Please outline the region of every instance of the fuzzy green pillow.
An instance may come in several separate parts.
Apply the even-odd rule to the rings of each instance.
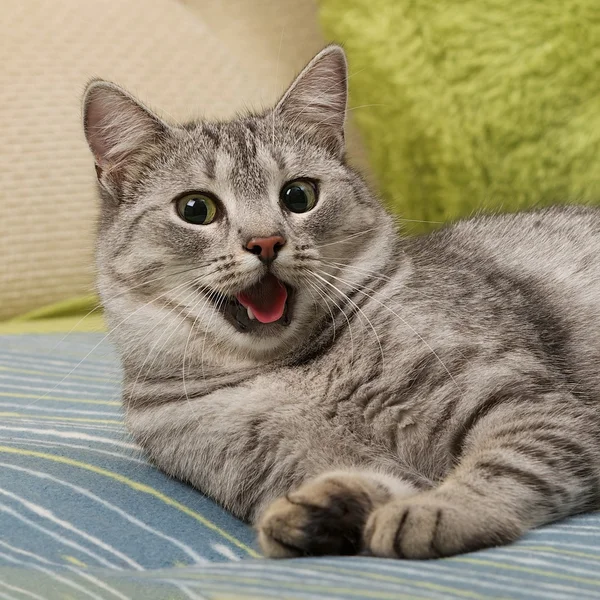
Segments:
[[[364,137],[383,196],[402,218],[439,222],[483,210],[512,210],[529,206],[568,201],[600,202],[600,0],[319,0],[320,16],[326,35],[344,45],[349,55],[351,108]]]

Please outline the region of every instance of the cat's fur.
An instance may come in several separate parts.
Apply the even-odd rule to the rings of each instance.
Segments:
[[[84,127],[95,158],[102,203],[98,242],[98,282],[112,337],[120,352],[125,374],[123,400],[129,429],[153,461],[167,473],[191,483],[237,515],[256,524],[264,553],[273,556],[366,551],[378,556],[421,558],[444,556],[513,540],[530,528],[600,505],[600,211],[579,206],[467,220],[424,237],[400,239],[390,216],[344,159],[343,128],[346,104],[346,63],[342,49],[332,45],[316,56],[273,110],[223,123],[167,124],[115,85],[96,80],[89,85],[84,102]],[[261,324],[241,333],[225,318],[206,289],[232,295],[262,278],[268,267],[243,248],[249,237],[281,234],[288,240],[270,269],[296,290],[290,326]],[[222,201],[221,218],[208,226],[188,225],[176,215],[172,199],[188,190],[209,190]],[[282,184],[301,175],[320,181],[320,197],[313,211],[296,215],[283,209],[278,197]]]

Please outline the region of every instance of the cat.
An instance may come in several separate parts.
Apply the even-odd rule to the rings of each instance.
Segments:
[[[101,204],[97,248],[98,288],[124,371],[123,403],[127,426],[150,460],[167,474],[186,481],[256,528],[261,549],[269,557],[365,553],[379,557],[434,558],[511,542],[530,529],[600,505],[600,210],[578,206],[549,208],[509,215],[487,215],[464,220],[423,236],[401,237],[394,219],[345,159],[344,132],[347,98],[347,62],[342,48],[331,44],[313,58],[272,109],[226,122],[168,123],[116,85],[98,79],[89,83],[84,98],[84,131],[95,161]]]

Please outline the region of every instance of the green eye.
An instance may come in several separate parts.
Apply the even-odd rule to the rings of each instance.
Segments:
[[[184,196],[177,201],[177,209],[179,216],[185,221],[197,225],[206,225],[212,222],[216,216],[217,208],[215,201],[207,195],[200,193],[192,193]]]
[[[280,192],[280,200],[289,211],[296,213],[303,213],[312,209],[315,205],[317,201],[318,189],[316,183],[310,180],[303,179],[299,179],[290,182],[284,185]]]

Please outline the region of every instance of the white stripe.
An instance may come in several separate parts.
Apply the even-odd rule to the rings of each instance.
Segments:
[[[13,509],[4,504],[0,504],[0,511],[7,513],[35,529],[44,533],[58,542],[75,549],[93,558],[103,565],[116,570],[120,569],[120,568],[93,552],[87,549],[76,542],[67,539],[25,517]],[[7,494],[5,490],[0,490],[0,493]]]
[[[91,388],[97,389],[99,394],[103,392],[114,392],[119,389],[121,382],[119,381],[103,383],[97,383],[93,381],[76,381],[65,379],[63,386],[73,388],[83,388],[80,394],[84,394]],[[25,373],[12,373],[8,371],[0,371],[0,379],[7,381],[13,381],[39,384],[44,383],[48,385],[52,385],[56,383],[55,381],[43,378],[38,375],[28,375]],[[48,371],[49,376],[61,377],[62,373],[52,373]],[[59,387],[53,387],[52,391],[58,391]],[[23,389],[39,389],[31,387],[22,388]]]
[[[52,370],[42,368],[32,369],[41,372],[38,374],[29,374],[16,371],[4,370],[0,371],[0,378],[5,379],[38,383],[43,383],[62,384],[74,387],[95,388],[106,391],[113,390],[121,384],[121,379],[109,380],[103,382],[94,381],[94,376],[89,376],[93,379],[90,381],[79,380],[79,376],[77,373],[72,379],[68,379],[73,373],[62,374]],[[48,376],[61,377],[65,379],[59,382],[42,378],[42,374],[47,374]],[[19,369],[13,363],[4,364],[0,360],[0,366],[12,369]],[[83,375],[80,377],[87,377]]]
[[[48,474],[23,467],[0,462],[0,467],[2,467],[21,472],[65,486],[97,502],[106,508],[116,513],[123,518],[131,523],[152,534],[173,544],[184,552],[198,564],[205,564],[209,562],[203,557],[196,553],[192,548],[176,539],[155,529],[111,503],[99,497],[90,491],[81,487]]]
[[[58,442],[46,440],[33,440],[25,438],[17,439],[0,436],[0,441],[7,443],[14,443],[18,441],[18,446],[29,446],[47,448],[70,448],[83,450],[113,457],[143,465],[148,465],[148,461],[121,453],[109,451],[82,445],[72,444],[65,442]]]
[[[554,539],[546,540],[536,540],[535,538],[529,541],[532,545],[548,545],[559,548],[570,548],[577,549],[585,551],[589,551],[598,553],[600,551],[600,547],[596,545],[589,545],[578,543],[563,542]],[[600,559],[600,555],[598,555],[599,560]]]
[[[398,586],[401,584],[403,592],[423,593],[424,586],[419,584],[425,582],[421,579],[416,581],[404,577],[405,581],[393,582],[371,579],[366,584],[365,578],[359,575],[338,574],[320,571],[315,569],[281,568],[281,561],[272,567],[264,563],[255,565],[243,560],[236,568],[235,575],[247,576],[249,571],[257,571],[256,576],[263,582],[267,584],[295,584],[307,580],[314,584],[335,587],[346,585],[351,586],[353,582],[360,586],[368,586],[376,581],[378,591],[387,592],[393,592],[398,590]],[[215,582],[202,579],[194,578],[194,570],[182,571],[178,580],[194,586],[205,585],[219,585]],[[215,574],[231,575],[231,565],[211,565],[208,571],[198,573],[208,578]],[[444,590],[438,592],[428,588],[427,593],[427,598],[436,598],[440,600],[448,600],[450,592]],[[466,594],[460,594],[461,590],[457,589],[456,594],[451,598],[464,598]],[[282,589],[275,589],[271,590],[282,595]],[[260,587],[260,584],[249,584],[250,587]],[[299,575],[304,575],[307,577],[294,579]],[[311,594],[301,590],[299,591],[304,594]],[[265,586],[264,591],[269,591]],[[428,579],[425,583],[429,583]]]
[[[32,568],[45,573],[55,580],[86,594],[96,600],[104,600],[104,599],[76,583],[50,570],[33,563],[30,563],[13,558],[3,553],[0,553],[0,557],[13,563]]]
[[[436,573],[430,571],[426,573],[427,581],[437,578],[441,581],[455,582],[469,586],[477,585],[487,589],[497,590],[498,586],[486,580],[493,580],[502,581],[502,589],[513,590],[519,593],[523,593],[523,585],[531,585],[531,581],[511,570],[509,575],[502,575],[488,568],[484,571],[474,570],[471,565],[450,560],[435,562]],[[348,559],[346,565],[341,565],[333,560],[325,558],[319,562],[334,568],[341,567],[348,569],[354,568],[375,574],[380,573],[386,573],[392,576],[401,576],[403,572],[411,573],[423,578],[425,573],[422,569],[410,567],[407,561],[402,562],[402,571],[398,572],[398,567],[385,565],[382,561],[370,561],[366,565],[357,560]],[[571,594],[568,598],[587,596],[591,598],[597,598],[595,592],[584,590],[564,584],[560,584],[553,581],[535,579],[535,586],[549,590],[543,593],[549,598],[565,599],[564,594],[552,594],[562,590]],[[493,561],[493,555],[481,555],[481,559]],[[469,570],[457,568],[458,564],[467,566]],[[494,561],[499,563],[499,568],[502,568],[502,561]],[[438,569],[445,572],[440,573]]]
[[[15,384],[0,382],[0,389],[5,390],[9,393],[18,390],[36,392],[45,392],[62,395],[79,397],[85,400],[101,400],[118,401],[120,397],[120,391],[117,392],[117,386],[113,388],[114,393],[107,394],[100,392],[90,392],[82,390],[77,390],[58,388],[35,387],[24,385],[15,385]],[[53,401],[45,396],[38,399],[42,400]],[[27,400],[39,401],[29,397]],[[48,383],[46,380],[44,383]]]
[[[3,592],[0,592],[0,598],[4,599],[5,600],[18,600],[17,598],[13,596]]]
[[[29,551],[27,551],[21,548],[16,547],[4,541],[0,540],[0,545],[10,550],[15,553],[31,558],[35,559],[44,564],[51,565],[55,564],[50,560]]]
[[[68,432],[50,429],[37,429],[21,427],[13,427],[5,425],[0,425],[0,430],[24,432],[33,434],[48,435],[66,439],[75,439],[84,441],[95,442],[112,445],[137,451],[141,451],[140,447],[132,443],[125,442],[111,438],[98,436],[72,431],[66,431]]]
[[[206,597],[194,592],[187,586],[178,582],[178,581],[170,579],[166,579],[160,580],[157,581],[163,581],[172,585],[176,587],[186,594],[190,600],[207,600]]]
[[[65,409],[59,408],[34,406],[17,403],[4,402],[0,401],[0,407],[6,407],[21,410],[44,411],[50,413],[50,417],[56,413],[64,413],[84,416],[98,416],[116,419],[120,418],[122,415],[117,412],[100,411],[72,409]]]
[[[240,557],[235,554],[230,548],[222,544],[215,543],[212,546],[215,551],[225,557],[233,561],[241,561]]]
[[[80,429],[108,431],[123,434],[124,430],[124,426],[113,425],[73,422],[52,420],[51,424],[53,427],[60,426],[72,429],[74,427],[80,428]],[[30,424],[40,426],[49,425],[51,422],[41,419],[37,419],[29,417],[5,417],[6,419],[10,419],[20,424]]]
[[[87,542],[97,546],[105,551],[122,560],[137,570],[143,570],[143,567],[138,563],[113,547],[95,536],[84,531],[76,527],[69,522],[56,516],[51,510],[30,501],[25,498],[7,490],[0,488],[0,494],[4,495],[20,503],[31,512],[43,519],[45,519],[81,537]],[[107,562],[107,566],[111,564]]]
[[[81,577],[93,583],[100,588],[105,590],[111,593],[117,597],[121,600],[130,600],[129,596],[126,596],[111,586],[107,584],[95,577],[86,572],[81,569],[77,569],[67,564],[68,569],[74,572]]]
[[[541,534],[547,532],[553,535],[561,535],[583,537],[598,537],[600,530],[600,526],[595,527],[593,526],[589,526],[589,532],[587,526],[585,530],[581,531],[577,530],[564,530],[556,528],[548,529],[550,530],[545,529],[541,530]]]
[[[0,351],[0,359],[10,361],[12,365],[24,363],[34,365],[40,365],[41,362],[50,367],[55,367],[66,369],[70,369],[79,361],[75,358],[71,361],[47,358],[42,355],[31,355],[24,353],[15,352],[11,353]],[[107,361],[104,365],[89,363],[82,368],[88,370],[90,375],[93,376],[96,374],[102,375],[111,369],[120,370],[120,364],[116,361]]]
[[[27,596],[36,600],[47,600],[42,597],[34,593],[19,587],[7,584],[7,583],[0,581],[0,586],[2,586],[13,591],[17,591],[23,595]]]
[[[567,559],[573,557],[567,557],[563,555],[551,554],[554,559],[560,557],[561,561],[555,560],[552,561],[542,558],[549,554],[542,551],[532,551],[531,555],[525,554],[525,552],[520,552],[516,554],[511,554],[500,550],[496,550],[495,554],[500,557],[505,561],[511,563],[516,563],[522,565],[527,565],[550,568],[555,571],[559,569],[572,574],[588,577],[596,581],[600,588],[600,579],[598,576],[598,568],[592,570],[564,564]]]
[[[118,591],[94,577],[73,566],[60,564],[49,560],[44,557],[38,555],[13,546],[0,540],[0,545],[8,548],[15,553],[32,558],[46,565],[59,567],[60,568],[65,568],[72,571],[78,575],[94,583],[99,587],[114,594],[122,600],[129,600],[129,598],[123,595]]]

